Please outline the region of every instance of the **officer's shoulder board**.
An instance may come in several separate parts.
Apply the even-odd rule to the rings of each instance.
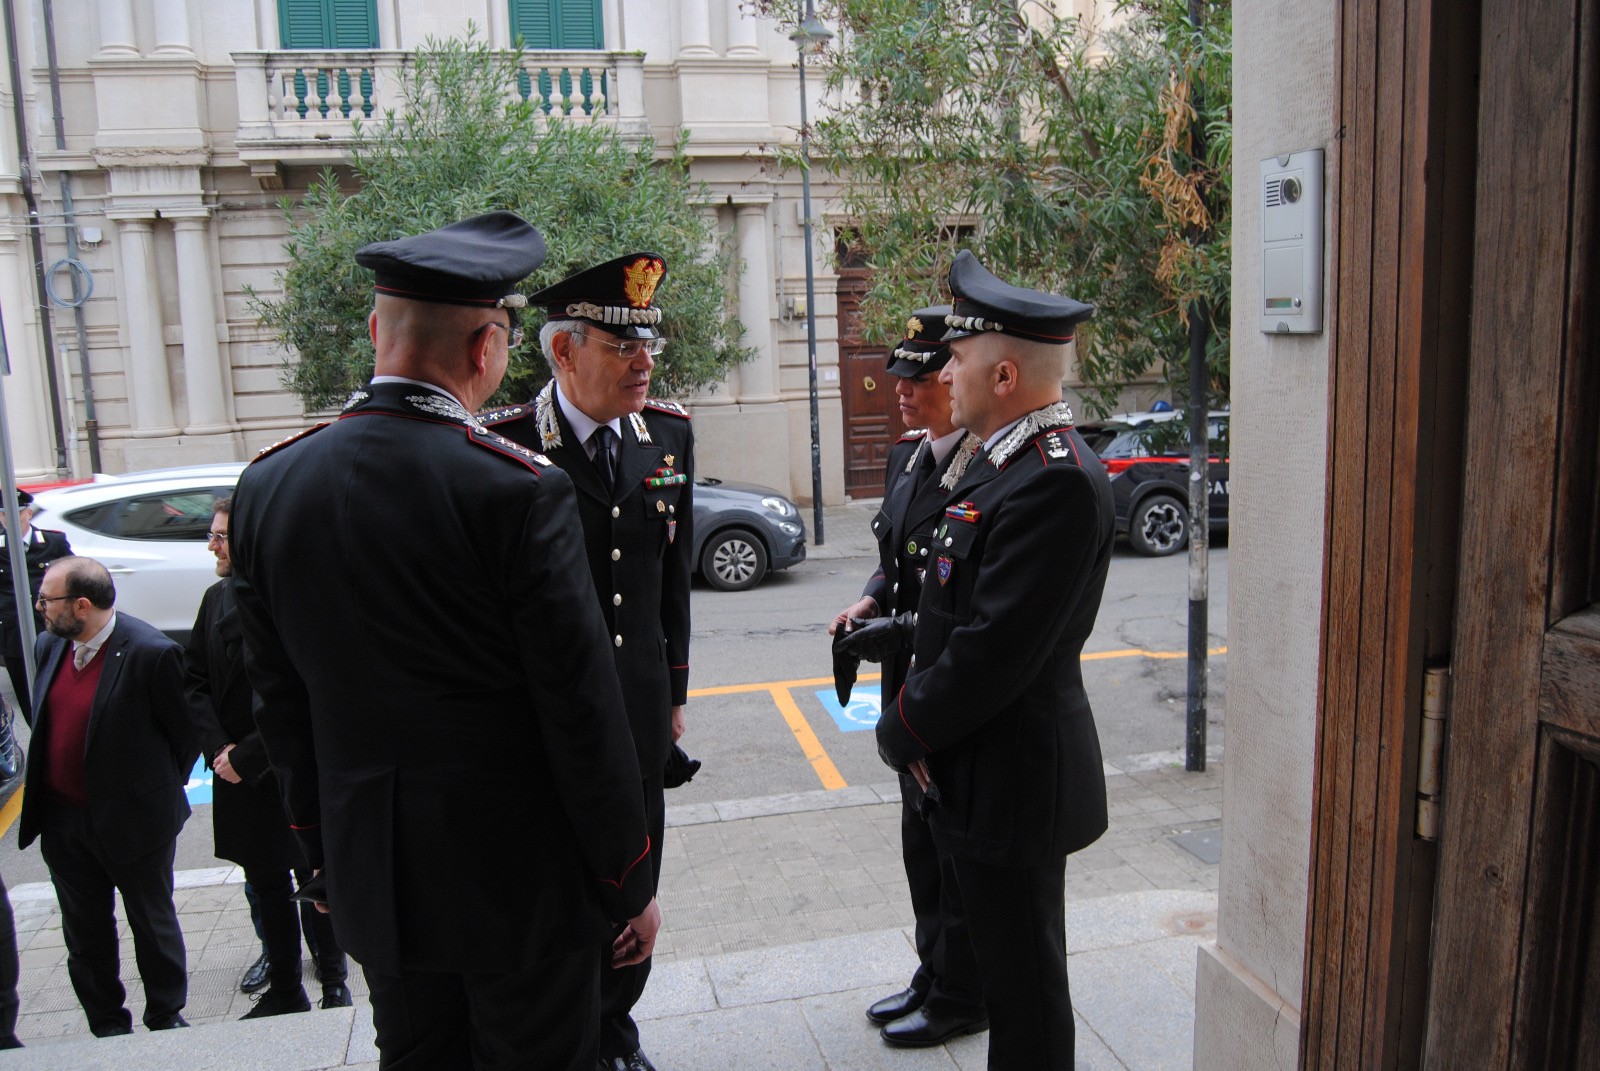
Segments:
[[[645,407],[654,411],[663,413],[686,420],[690,420],[691,416],[688,410],[680,404],[665,400],[650,398],[645,401]]]
[[[278,452],[329,426],[331,422],[325,421],[316,424],[300,432],[280,440],[261,449],[252,460],[252,464]]]
[[[516,420],[533,412],[533,406],[528,403],[500,407],[481,411],[475,415],[476,419],[485,426],[492,426]]]
[[[482,427],[472,429],[469,435],[469,440],[479,446],[520,463],[537,475],[542,475],[542,469],[553,467],[553,463],[547,456],[516,443],[494,432]]]
[[[899,442],[907,442],[916,441],[928,435],[928,429],[911,429],[900,437]]]
[[[1046,464],[1082,464],[1071,425],[1046,432],[1034,442]]]

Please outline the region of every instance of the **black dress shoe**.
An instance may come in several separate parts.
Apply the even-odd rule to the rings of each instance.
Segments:
[[[241,1017],[241,1021],[309,1011],[311,1006],[303,985],[297,984],[290,986],[272,986],[256,1000],[255,1005]]]
[[[882,1025],[901,1018],[920,1008],[927,995],[913,988],[908,988],[876,1002],[867,1009],[866,1014],[870,1021]]]
[[[271,963],[264,947],[261,954],[245,972],[240,981],[239,986],[240,991],[246,993],[254,993],[266,987],[270,980]]]
[[[640,1049],[625,1057],[601,1058],[600,1064],[601,1071],[657,1071]]]
[[[924,1007],[883,1027],[880,1033],[884,1040],[892,1046],[914,1048],[937,1046],[955,1037],[986,1031],[990,1025],[986,1017],[931,1016]]]
[[[319,1008],[327,1009],[353,1006],[353,1001],[351,993],[345,983],[335,982],[324,983],[322,989],[323,995]]]
[[[190,1027],[189,1023],[179,1014],[174,1013],[171,1017],[156,1023],[147,1023],[147,1028],[152,1031],[165,1030]]]

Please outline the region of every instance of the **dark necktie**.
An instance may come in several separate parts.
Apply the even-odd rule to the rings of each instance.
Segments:
[[[614,491],[615,479],[615,463],[613,455],[613,444],[617,436],[608,425],[599,425],[591,435],[589,440],[594,452],[593,459],[603,484],[608,493]]]
[[[937,465],[931,447],[924,449],[914,472],[913,489],[913,494],[920,491],[935,472]]]

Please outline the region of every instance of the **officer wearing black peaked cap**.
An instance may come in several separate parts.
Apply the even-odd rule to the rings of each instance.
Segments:
[[[886,704],[876,730],[880,754],[894,768],[910,772],[934,801],[927,811],[935,842],[953,861],[989,1014],[990,1071],[1073,1069],[1074,1041],[1063,923],[1065,856],[1094,842],[1107,826],[1101,751],[1078,660],[1099,608],[1113,539],[1112,497],[1103,467],[1076,430],[1061,388],[1074,327],[1094,312],[1088,304],[1004,283],[963,250],[950,270],[949,360],[939,376],[950,387],[953,421],[984,439],[984,450],[942,498],[917,611],[868,623],[852,635],[856,648],[869,657],[893,658],[910,639],[915,658],[904,688]]]
[[[687,698],[693,532],[694,444],[689,415],[681,405],[649,398],[650,375],[666,341],[659,330],[664,312],[655,300],[668,269],[660,254],[635,251],[575,273],[528,297],[548,314],[539,338],[554,377],[531,402],[479,415],[494,431],[543,454],[569,474],[576,488],[594,594],[610,634],[642,779],[643,797],[652,838],[651,873],[660,878],[665,789],[684,779],[675,773],[691,763],[675,743],[684,731],[683,708]],[[651,965],[602,972],[599,1066],[620,1071],[652,1071],[630,1011],[643,992]]]
[[[951,353],[943,341],[950,305],[920,308],[906,319],[905,334],[889,355],[886,371],[894,377],[901,418],[911,430],[892,446],[887,460],[882,508],[871,522],[881,561],[858,601],[838,616],[830,628],[837,645],[848,645],[848,629],[865,620],[915,611],[929,561],[933,529],[942,515],[945,496],[969,467],[981,441],[952,422],[949,388],[938,379]],[[904,1047],[933,1046],[988,1025],[978,970],[950,857],[934,842],[927,818],[928,804],[914,776],[902,772],[902,852],[914,915],[918,968],[905,990],[872,1003],[866,1013],[888,1043]],[[881,699],[886,707],[904,684],[911,654],[908,647],[883,658]],[[854,681],[854,656],[842,654],[849,668]]]
[[[517,283],[542,262],[544,243],[535,228],[511,213],[495,212],[420,235],[368,245],[356,257],[375,272],[376,301],[370,321],[377,372],[335,421],[264,451],[242,476],[234,504],[232,554],[259,727],[281,781],[289,817],[313,865],[322,869],[338,941],[366,970],[383,1066],[594,1069],[600,966],[594,950],[624,921],[614,961],[632,963],[650,954],[658,927],[638,773],[607,632],[590,587],[571,480],[545,457],[488,431],[471,414],[496,391],[519,333]]]

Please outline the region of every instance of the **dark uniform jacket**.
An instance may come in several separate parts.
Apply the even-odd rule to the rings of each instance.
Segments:
[[[118,613],[112,632],[95,657],[104,660],[91,708],[85,745],[84,768],[89,826],[112,863],[128,863],[173,841],[191,812],[184,790],[197,755],[183,699],[181,647],[152,626],[126,613]],[[46,696],[63,658],[71,658],[72,642],[45,631],[37,637],[35,651],[39,685],[29,755],[30,783],[42,783],[51,714]],[[52,804],[42,790],[26,792],[19,824],[18,846],[24,849],[40,834],[43,810]]]
[[[484,414],[485,423],[504,436],[543,454],[569,474],[576,488],[589,566],[614,653],[641,771],[659,776],[671,747],[670,709],[687,701],[690,627],[690,583],[693,564],[693,433],[687,413],[679,405],[651,400],[637,420],[622,419],[614,491],[606,492],[598,470],[561,411],[550,385],[532,403]],[[554,420],[557,434],[540,436],[541,415],[548,430]]]
[[[652,896],[643,800],[609,641],[587,573],[571,481],[545,459],[485,430],[449,395],[403,381],[358,390],[338,421],[263,454],[242,475],[232,515],[232,553],[249,677],[260,699],[256,719],[311,866],[324,864],[338,942],[359,961],[382,970],[508,971],[607,941],[614,922],[639,914]]]
[[[214,776],[212,823],[216,856],[252,868],[287,870],[299,862],[278,786],[252,712],[253,695],[245,672],[242,634],[231,577],[220,580],[205,592],[185,653],[185,688],[189,711],[202,758],[210,765],[220,749],[234,743],[228,760],[243,780],[239,785]]]
[[[31,525],[25,538],[25,552],[30,592],[33,597],[37,597],[45,570],[51,562],[72,555],[72,550],[64,533]],[[12,594],[11,565],[6,533],[0,529],[0,624],[4,630],[4,651],[21,653],[21,639],[17,629],[19,618],[18,609]],[[34,615],[36,636],[44,630],[43,619],[36,608],[30,608]]]
[[[925,756],[940,800],[928,810],[936,842],[949,853],[994,865],[1025,866],[1043,864],[1092,843],[1107,827],[1105,787],[1099,743],[1078,660],[1095,620],[1110,560],[1114,524],[1110,484],[1097,458],[1070,425],[1063,405],[1051,421],[1049,408],[1025,418],[1019,442],[1002,439],[994,454],[981,454],[945,499],[918,608],[913,667],[902,691],[885,708],[876,730],[881,754],[898,769]]]
[[[954,465],[962,472],[981,441],[969,433],[959,440],[942,462],[935,462],[932,471],[919,479],[924,457],[931,454],[931,441],[925,431],[910,432],[891,447],[886,465],[885,495],[871,526],[878,544],[880,565],[862,592],[875,600],[883,617],[917,609],[934,528],[941,517],[948,492],[939,482]],[[882,700],[886,707],[904,684],[910,653],[897,656],[882,666]]]

